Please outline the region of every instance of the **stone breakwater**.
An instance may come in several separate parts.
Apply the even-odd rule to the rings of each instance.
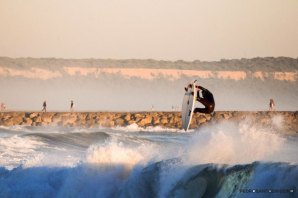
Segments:
[[[12,126],[16,125],[33,126],[56,126],[79,127],[95,127],[99,126],[108,127],[122,126],[124,127],[133,124],[135,124],[140,127],[146,127],[159,126],[167,128],[181,128],[182,123],[181,118],[181,112],[76,112],[72,113],[68,112],[49,112],[45,113],[37,112],[0,112],[0,126]],[[198,128],[210,124],[214,124],[223,122],[230,120],[238,123],[245,120],[263,126],[275,127],[278,129],[283,131],[288,134],[298,134],[298,112],[272,112],[264,111],[252,112],[230,111],[218,111],[211,115],[207,114],[194,114],[190,127],[191,128]]]

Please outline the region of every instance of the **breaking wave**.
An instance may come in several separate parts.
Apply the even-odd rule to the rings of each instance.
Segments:
[[[133,125],[126,127],[84,129],[80,128],[44,128],[40,127],[26,128],[0,128],[0,197],[143,197],[284,197],[297,197],[298,171],[297,138],[281,136],[272,128],[264,128],[248,121],[240,123],[227,122],[198,129],[187,133],[176,129],[151,128],[143,129]],[[277,117],[274,121],[277,125],[282,123]]]

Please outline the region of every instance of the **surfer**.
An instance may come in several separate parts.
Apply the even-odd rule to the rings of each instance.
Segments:
[[[196,85],[197,92],[197,96],[196,100],[202,104],[203,104],[205,108],[196,108],[194,109],[194,113],[201,113],[210,114],[214,111],[215,105],[215,103],[213,95],[209,90],[201,86]],[[188,88],[192,88],[192,84],[189,84],[188,87],[185,87],[185,91],[189,90],[188,89]],[[202,96],[201,98],[200,96],[200,91]]]

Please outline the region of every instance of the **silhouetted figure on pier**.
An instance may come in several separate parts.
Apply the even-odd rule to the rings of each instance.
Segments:
[[[71,112],[73,112],[74,108],[74,104],[73,100],[71,100],[70,109]]]
[[[43,107],[42,112],[46,112],[47,110],[47,105],[45,100],[43,103]]]
[[[275,101],[272,99],[270,99],[269,106],[269,111],[275,111]]]

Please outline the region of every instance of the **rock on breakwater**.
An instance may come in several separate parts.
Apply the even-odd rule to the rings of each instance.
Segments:
[[[167,128],[181,128],[182,123],[181,118],[181,112],[72,112],[74,113],[66,112],[48,112],[44,113],[38,112],[0,112],[0,126],[7,126],[21,125],[28,126],[49,126],[88,127],[92,127],[101,126],[105,127],[124,126],[135,124],[141,127],[159,126]],[[193,128],[201,127],[208,124],[215,124],[229,120],[237,122],[240,122],[244,120],[249,120],[250,122],[265,126],[275,127],[280,130],[283,129],[284,133],[291,134],[298,134],[298,112],[279,111],[279,112],[258,111],[254,112],[234,111],[218,111],[211,115],[207,114],[194,114],[190,127]]]

